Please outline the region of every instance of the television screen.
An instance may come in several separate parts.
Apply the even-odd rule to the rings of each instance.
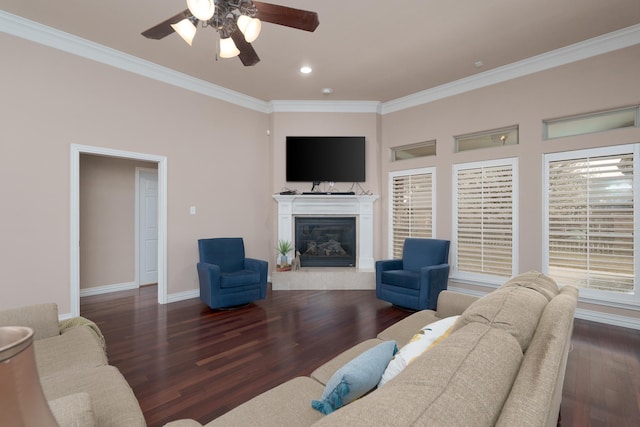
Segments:
[[[292,182],[365,182],[365,137],[306,137],[286,136],[286,180]]]

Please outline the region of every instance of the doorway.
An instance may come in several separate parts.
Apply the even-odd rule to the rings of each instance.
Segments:
[[[79,145],[72,144],[71,149],[71,181],[70,238],[70,300],[71,316],[80,316],[80,211],[79,207],[80,171],[80,154],[90,154],[111,157],[152,162],[157,164],[157,216],[156,220],[157,228],[157,248],[156,255],[158,304],[167,304],[167,285],[166,281],[167,263],[166,231],[167,207],[167,158],[163,156]]]

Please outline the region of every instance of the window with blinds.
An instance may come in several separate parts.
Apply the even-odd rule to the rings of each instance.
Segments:
[[[426,168],[409,171],[391,172],[389,181],[390,189],[389,193],[391,198],[389,217],[391,221],[390,229],[391,233],[390,240],[390,253],[392,258],[401,258],[404,241],[407,237],[433,238],[434,216],[435,168]]]
[[[502,283],[505,277],[510,277],[517,271],[515,251],[517,247],[515,230],[517,230],[516,198],[517,184],[517,159],[505,159],[493,161],[454,165],[454,192],[453,275],[459,278],[477,279],[485,282]]]
[[[548,273],[560,284],[571,284],[581,288],[612,293],[633,295],[636,271],[635,248],[635,203],[637,190],[634,185],[638,148],[633,146],[622,146],[545,155],[546,195],[545,244],[548,250],[545,262]]]

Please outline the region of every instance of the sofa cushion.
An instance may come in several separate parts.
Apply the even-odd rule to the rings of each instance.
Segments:
[[[559,293],[559,289],[556,283],[552,278],[537,271],[532,270],[515,276],[502,285],[501,288],[512,287],[524,287],[535,290],[544,296],[549,301]]]
[[[96,426],[91,399],[88,393],[83,392],[69,395],[50,401],[48,403],[59,427],[91,427]]]
[[[459,320],[454,327],[454,331],[461,328],[470,323],[480,323],[509,332],[520,343],[522,350],[526,350],[537,326],[539,318],[548,301],[542,294],[532,289],[525,287],[513,286],[515,287],[501,287],[472,303],[462,314]]]
[[[63,334],[52,337],[34,341],[34,348],[37,368],[40,377],[48,376],[61,371],[70,370],[75,370],[107,365],[107,357],[104,351],[101,343],[95,333],[88,327],[75,327],[67,330]]]
[[[206,424],[207,427],[222,426],[299,426],[311,425],[325,416],[311,407],[310,401],[322,393],[324,386],[311,378],[305,377],[297,377],[273,388],[244,403],[221,416]]]
[[[395,341],[387,341],[379,344],[361,354],[338,370],[327,383],[320,400],[312,400],[312,407],[325,414],[328,414],[341,407],[366,394],[377,385],[387,365],[397,350]]]
[[[342,367],[350,361],[366,351],[385,341],[375,338],[373,339],[366,340],[348,349],[322,365],[312,372],[311,377],[324,385],[326,385],[333,375]]]
[[[220,279],[220,286],[223,288],[229,288],[245,286],[249,284],[256,284],[260,283],[260,273],[255,271],[247,270],[239,270],[234,272],[222,273]]]
[[[0,326],[25,326],[34,329],[34,341],[44,338],[60,335],[58,316],[58,309],[56,303],[45,303],[43,304],[38,304],[17,308],[4,310],[0,311]]]
[[[406,270],[388,270],[381,273],[381,282],[386,285],[390,285],[405,288],[416,289],[416,290],[420,288],[420,273],[418,272]]]
[[[87,392],[94,403],[93,407],[95,420],[97,425],[108,427],[135,426],[146,426],[144,417],[137,400],[130,386],[116,367],[107,365],[98,367],[64,371],[41,378],[41,383],[45,396],[48,401],[80,392]]]
[[[408,367],[391,382],[362,398],[320,420],[315,426],[380,426],[403,425],[453,426],[493,426],[497,420],[512,383],[518,372],[522,357],[522,350],[516,339],[506,332],[484,324],[472,323],[453,333],[444,342],[427,352]]]
[[[418,357],[448,336],[452,329],[453,324],[460,316],[452,316],[445,319],[442,319],[424,326],[414,335],[410,342],[403,346],[393,357],[387,366],[378,385],[379,388],[396,376]]]
[[[444,290],[438,294],[436,316],[440,319],[461,314],[474,302],[480,298],[477,296]]]

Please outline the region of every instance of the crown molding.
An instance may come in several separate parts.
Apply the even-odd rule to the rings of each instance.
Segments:
[[[146,77],[227,102],[249,109],[264,113],[268,113],[268,104],[264,101],[193,77],[102,45],[0,10],[0,31],[43,45],[50,47],[75,55],[102,63]]]
[[[565,47],[561,48],[504,66],[445,84],[400,98],[382,103],[381,114],[387,114],[429,103],[438,100],[488,86],[553,68],[635,45],[640,43],[640,23],[632,26]]]
[[[640,23],[632,26],[514,63],[386,102],[370,101],[311,101],[277,100],[267,102],[190,76],[136,57],[0,10],[0,31],[28,40],[137,74],[143,76],[249,109],[268,114],[275,112],[326,112],[387,114],[418,106],[463,93],[574,62],[635,45],[640,43]]]
[[[320,100],[316,101],[310,100],[306,101],[286,100],[274,100],[269,103],[269,112],[301,112],[324,113],[328,112],[351,113],[380,113],[381,106],[381,102],[375,101],[324,101]]]

